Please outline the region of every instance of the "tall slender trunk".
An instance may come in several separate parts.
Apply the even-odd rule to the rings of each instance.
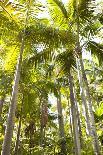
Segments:
[[[58,90],[59,94],[58,92],[59,97],[58,95],[57,99],[57,103],[58,117],[59,129],[59,133],[61,141],[60,144],[61,142],[61,153],[64,155],[68,154],[66,152],[66,142],[64,128],[64,124],[63,120],[62,109],[61,96],[60,90]]]
[[[24,97],[23,95],[22,101],[21,110],[19,120],[18,130],[17,135],[16,143],[15,148],[14,155],[18,155],[18,151],[20,139],[20,134],[21,126],[22,118],[23,104]]]
[[[80,46],[79,36],[80,32],[80,28],[79,25],[80,27],[79,18],[78,4],[78,0],[76,2],[77,21],[77,47],[76,52],[79,58],[80,63],[81,67],[82,76],[85,84],[86,94],[88,101],[88,109],[90,118],[91,128],[91,134],[93,141],[93,146],[95,155],[100,155],[100,151],[99,146],[98,139],[96,131],[95,123],[94,119],[94,115],[93,113],[91,100],[89,88],[87,79],[86,74],[85,72],[83,63],[82,58],[82,54]]]
[[[79,60],[77,58],[77,63],[78,75],[80,87],[80,92],[83,105],[84,105],[85,113],[86,124],[87,130],[90,136],[91,136],[91,128],[89,115],[88,111],[88,107],[86,102],[86,98],[84,90],[83,82],[82,77],[80,70]]]
[[[13,130],[15,115],[15,111],[17,102],[18,88],[20,76],[20,72],[22,60],[22,55],[24,47],[24,39],[22,39],[21,49],[20,51],[20,55],[19,57],[17,66],[15,76],[14,84],[12,94],[10,107],[8,117],[6,129],[5,134],[3,145],[2,150],[2,155],[10,155],[10,149],[12,138]]]
[[[47,124],[48,118],[48,110],[47,103],[47,99],[43,99],[45,100],[42,100],[41,111],[41,127],[40,131],[41,137],[40,142],[40,146],[43,146],[45,142],[45,129]]]
[[[69,74],[69,83],[70,95],[71,107],[72,117],[73,127],[74,137],[75,151],[75,155],[81,155],[81,152],[80,139],[78,128],[78,121],[77,123],[78,119],[77,121],[76,108],[74,96],[73,89],[73,79],[70,73]]]
[[[95,123],[94,116],[93,112],[91,99],[90,94],[90,92],[87,79],[85,72],[83,62],[81,58],[80,61],[81,67],[83,79],[85,84],[86,94],[88,102],[88,108],[90,117],[91,129],[91,135],[93,139],[93,146],[95,155],[100,155],[100,150],[99,146],[98,139],[96,131]]]
[[[0,100],[0,119],[1,117],[2,111],[4,102],[4,98],[6,97],[2,97]]]
[[[81,149],[83,147],[83,143],[82,134],[81,124],[80,117],[79,109],[79,105],[77,101],[76,91],[75,90],[75,85],[74,87],[74,94],[75,104],[77,116],[78,125],[79,129],[79,133],[80,139]]]
[[[24,49],[24,45],[25,31],[27,24],[28,18],[29,8],[29,4],[28,7],[26,15],[25,24],[24,31],[22,37],[20,52],[20,55],[19,56],[17,65],[15,75],[13,88],[12,93],[10,104],[9,112],[8,117],[7,124],[5,132],[4,143],[3,141],[2,151],[1,155],[10,155],[10,148],[12,140],[13,130],[14,125],[15,113],[17,101],[18,91],[19,82],[20,78],[20,74],[22,62],[22,57]]]
[[[81,148],[83,148],[83,141],[82,136],[83,138],[82,134],[81,123],[80,118],[80,114],[78,108],[77,101],[76,103],[76,107],[77,117],[79,130],[80,142]]]
[[[14,155],[17,155],[18,153],[19,141],[20,136],[21,124],[22,117],[20,115],[18,128],[17,137],[15,149]]]

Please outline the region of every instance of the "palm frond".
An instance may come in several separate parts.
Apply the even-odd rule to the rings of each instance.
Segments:
[[[53,21],[53,25],[59,28],[60,29],[67,29],[68,27],[68,13],[62,1],[60,0],[47,0],[49,12]]]
[[[95,6],[95,0],[80,0],[79,7],[78,6],[79,12],[79,14],[82,19],[85,17],[88,18],[86,17],[90,18],[92,15],[93,17],[93,14]]]
[[[90,50],[92,54],[96,56],[98,59],[100,64],[103,64],[103,45],[100,44],[93,41],[89,41],[87,45],[89,50]]]
[[[30,60],[29,58],[28,63],[33,65],[34,63],[36,68],[37,67],[39,63],[44,63],[48,61],[49,59],[49,61],[53,59],[54,59],[54,54],[53,49],[49,48],[47,48],[43,50],[42,51],[35,54],[34,56],[30,57]]]
[[[69,16],[73,17],[74,18],[75,16],[75,19],[77,14],[76,9],[76,8],[78,4],[78,9],[79,17],[83,20],[88,20],[89,17],[89,20],[91,16],[92,18],[95,6],[95,1],[93,0],[79,0],[77,5],[77,0],[69,0],[68,4],[68,8]]]
[[[27,27],[25,32],[26,34],[26,40],[28,41],[32,40],[30,41],[34,44],[43,43],[47,45],[50,45],[56,48],[60,47],[62,45],[66,46],[68,44],[72,42],[72,44],[71,44],[72,46],[75,40],[75,37],[71,32],[70,30],[66,31],[67,30],[60,30],[55,28],[49,27],[39,23],[35,23],[35,25],[33,26]]]
[[[64,17],[68,19],[68,13],[62,1],[58,0],[53,0],[61,10],[64,16]]]
[[[69,51],[66,51],[64,52],[60,54],[59,53],[56,59],[57,63],[59,63],[61,65],[62,69],[66,75],[67,74],[68,74],[69,71],[71,67],[75,68],[74,67],[76,68],[76,63],[75,59],[73,55],[73,52],[71,51],[67,52]]]

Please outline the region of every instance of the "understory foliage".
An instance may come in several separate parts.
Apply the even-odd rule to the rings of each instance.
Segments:
[[[16,0],[12,1],[4,0],[0,2],[0,149],[1,155],[72,155],[103,155],[103,4],[102,0],[40,0]]]

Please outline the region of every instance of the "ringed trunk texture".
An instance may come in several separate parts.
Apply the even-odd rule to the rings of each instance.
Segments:
[[[76,108],[74,96],[73,89],[73,79],[70,73],[69,74],[69,83],[70,95],[71,107],[72,119],[73,127],[74,137],[75,151],[75,155],[81,155],[81,152],[80,139],[78,128],[78,122],[76,114]]]
[[[24,48],[24,39],[22,39],[21,47],[20,51],[20,55],[18,61],[17,67],[16,70],[14,83],[13,88],[11,100],[9,111],[7,123],[7,126],[6,127],[4,140],[2,148],[2,155],[10,155],[10,149],[12,138],[13,130],[15,115],[15,111],[17,102],[18,88],[20,77],[20,73],[22,60],[22,56]]]
[[[64,128],[64,124],[63,120],[62,109],[61,96],[60,89],[59,92],[59,97],[57,97],[57,103],[58,117],[59,129],[59,133],[61,141],[61,152],[63,155],[67,155],[66,150],[66,142]]]

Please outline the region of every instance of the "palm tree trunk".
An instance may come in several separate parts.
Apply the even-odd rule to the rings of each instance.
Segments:
[[[47,99],[43,99],[42,101],[41,110],[41,124],[40,122],[41,126],[40,133],[41,137],[40,142],[40,146],[43,146],[45,142],[45,129],[47,124],[48,118],[48,110],[47,103]]]
[[[15,116],[15,112],[17,101],[18,88],[20,76],[21,65],[22,61],[22,56],[24,48],[24,39],[22,39],[20,54],[18,61],[18,62],[16,70],[14,84],[12,94],[10,107],[8,117],[6,129],[5,134],[3,145],[2,150],[2,155],[10,155],[10,148],[12,139],[13,129]]]
[[[63,153],[63,155],[64,155],[68,154],[66,152],[66,142],[64,128],[64,124],[63,119],[62,110],[61,97],[60,90],[58,91],[59,93],[59,95],[57,99],[57,103],[58,117],[59,129],[59,133],[61,141],[61,153]]]
[[[78,108],[77,101],[76,103],[76,107],[77,117],[79,130],[80,141],[81,149],[83,148],[83,141],[82,136],[83,138],[82,134],[81,123],[80,118],[80,114]]]
[[[82,132],[81,125],[80,116],[79,109],[78,111],[79,106],[77,100],[76,91],[75,90],[75,86],[74,88],[74,93],[75,105],[77,114],[77,118],[79,130],[80,141],[81,147],[82,149],[83,145]]]
[[[72,117],[73,127],[74,137],[75,151],[75,155],[81,155],[81,151],[80,140],[78,128],[78,125],[76,112],[76,108],[74,96],[73,89],[73,80],[71,75],[69,72],[69,84],[70,94],[71,108]]]
[[[14,125],[15,113],[17,101],[18,92],[18,88],[20,79],[20,74],[22,62],[22,57],[24,49],[24,45],[25,31],[27,25],[28,17],[29,9],[29,5],[27,5],[28,7],[26,15],[25,24],[24,31],[22,37],[21,43],[20,54],[19,56],[17,65],[15,75],[14,83],[12,93],[10,104],[9,112],[8,117],[7,124],[5,132],[4,140],[2,148],[2,155],[10,155],[10,148],[12,140],[13,130]]]
[[[18,129],[17,138],[16,142],[15,151],[14,155],[17,155],[18,153],[19,141],[20,135],[21,125],[21,121],[22,117],[20,116]]]
[[[85,84],[86,94],[88,102],[88,108],[90,117],[91,129],[91,135],[93,139],[93,146],[95,155],[100,155],[100,150],[98,142],[98,139],[96,131],[95,123],[94,116],[93,112],[91,99],[90,94],[88,83],[84,68],[83,62],[81,58],[80,61],[81,67],[83,79]]]
[[[91,128],[91,134],[93,141],[94,154],[96,155],[100,155],[100,151],[99,146],[98,139],[96,131],[94,116],[92,108],[92,106],[90,94],[88,83],[86,75],[84,68],[83,62],[82,59],[82,53],[81,51],[79,37],[80,29],[79,24],[80,26],[79,19],[78,4],[78,0],[76,2],[77,21],[77,47],[76,52],[79,58],[80,63],[81,67],[82,76],[85,84],[86,94],[88,101],[88,109],[90,118]]]
[[[85,113],[86,124],[87,130],[90,136],[91,136],[91,128],[89,115],[88,111],[88,107],[86,102],[86,98],[84,90],[83,82],[80,70],[79,61],[77,58],[77,65],[78,71],[78,75],[80,87],[80,92],[83,105],[84,105]]]
[[[6,97],[2,97],[0,100],[0,119],[1,117],[2,111],[4,102],[4,98]]]
[[[15,148],[14,155],[18,155],[18,150],[19,144],[20,134],[21,126],[22,118],[23,104],[24,97],[23,95],[22,102],[20,115],[18,128],[17,137]]]

